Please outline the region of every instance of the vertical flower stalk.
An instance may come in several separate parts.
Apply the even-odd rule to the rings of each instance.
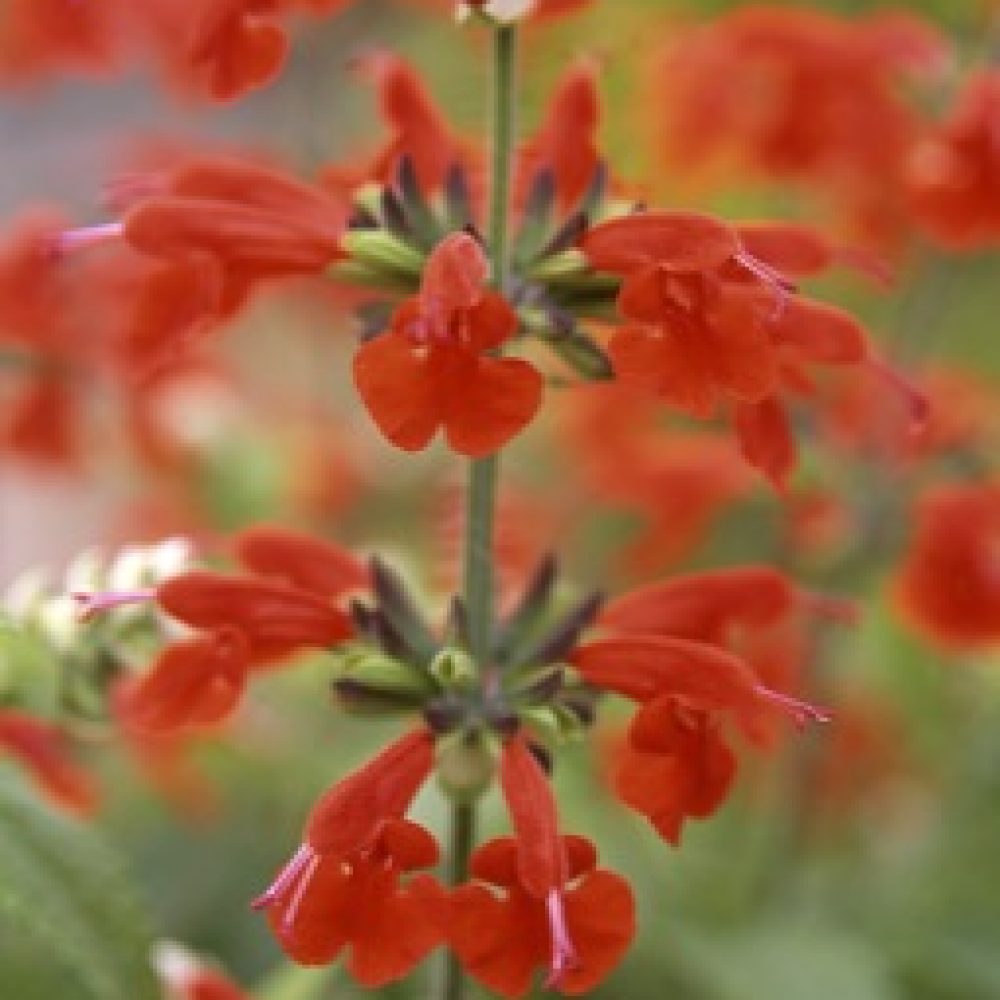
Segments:
[[[464,560],[464,589],[471,651],[482,676],[490,655],[494,614],[494,585],[493,542],[496,498],[499,470],[499,455],[470,460],[466,512],[466,530]],[[508,236],[512,164],[514,145],[514,102],[517,30],[513,25],[501,24],[493,28],[493,58],[494,86],[492,183],[488,237],[492,284],[501,294],[507,289],[509,269]],[[455,886],[467,881],[470,856],[475,842],[475,804],[455,803],[452,808],[448,866],[449,879]],[[462,1000],[466,995],[466,981],[456,955],[449,951],[441,994],[442,1000]]]

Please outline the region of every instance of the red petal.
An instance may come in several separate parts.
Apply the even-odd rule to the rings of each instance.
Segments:
[[[747,461],[767,475],[778,490],[784,490],[788,479],[796,465],[796,447],[785,408],[777,397],[771,397],[755,404],[741,404],[736,408],[735,425],[741,450]]]
[[[335,598],[350,590],[368,588],[369,576],[366,568],[350,553],[326,541],[278,527],[258,526],[242,531],[235,540],[236,553],[241,563],[255,573],[282,578],[289,583],[322,597]]]
[[[722,649],[703,643],[669,637],[640,635],[595,641],[577,648],[569,660],[590,683],[645,701],[663,695],[669,695],[702,710],[735,709],[752,705],[756,699],[757,680],[752,670],[744,661]]]
[[[348,967],[355,979],[365,987],[376,988],[404,977],[434,948],[445,939],[449,901],[446,891],[430,876],[418,876],[407,886],[388,893],[382,893],[368,881],[360,885],[355,893],[357,910],[355,916]]]
[[[786,302],[780,314],[772,323],[771,328],[780,343],[800,350],[809,361],[820,364],[843,365],[860,365],[867,357],[867,340],[863,327],[849,314],[835,307],[801,298],[793,298]]]
[[[301,873],[267,906],[267,918],[275,935],[286,954],[300,964],[312,966],[327,965],[335,959],[347,942],[353,910],[357,904],[354,893],[355,885],[351,868],[345,865],[341,857],[333,855],[325,857],[316,855],[307,859]]]
[[[483,287],[489,276],[489,263],[478,241],[465,232],[457,232],[450,235],[437,245],[426,260],[421,282],[420,297],[422,310],[438,315],[449,316],[457,312],[472,309],[483,297]]]
[[[223,628],[211,633],[165,647],[152,668],[126,691],[121,708],[128,723],[139,729],[157,732],[193,725],[205,725],[220,721],[236,707],[244,689],[250,654],[249,646],[240,632],[232,628]]]
[[[787,613],[794,603],[796,592],[790,581],[778,571],[766,566],[747,566],[682,575],[629,592],[606,606],[601,617],[601,623],[619,630],[674,636],[704,641],[719,641],[722,637],[720,633],[731,625],[766,625],[775,622]]]
[[[780,272],[796,276],[808,276],[820,273],[833,263],[834,251],[829,241],[821,234],[807,226],[787,222],[769,223],[745,224],[737,227],[737,232],[744,249],[753,257]]]
[[[714,270],[739,250],[739,244],[734,230],[724,223],[709,216],[693,213],[640,213],[600,224],[589,231],[583,240],[583,248],[593,268],[625,276],[652,264],[664,265],[679,270]]]
[[[406,451],[419,451],[428,445],[441,423],[443,403],[437,392],[437,385],[430,368],[431,349],[425,346],[415,346],[405,337],[391,332],[377,337],[361,346],[354,358],[354,380],[360,395],[372,418],[389,441]]]
[[[14,709],[0,709],[0,752],[7,752],[23,764],[44,792],[59,805],[81,815],[91,815],[97,806],[97,791],[91,776],[71,760],[66,734],[57,727]]]
[[[580,995],[590,992],[619,964],[635,934],[635,906],[632,892],[627,882],[619,875],[603,870],[596,870],[587,875],[579,885],[565,894],[564,903],[567,921],[579,964],[565,973],[559,982],[558,991],[570,995]]]
[[[408,872],[431,867],[438,863],[440,853],[436,840],[427,830],[415,823],[398,819],[389,819],[379,832],[379,847],[393,862],[396,868],[404,872]]]
[[[207,628],[230,626],[241,630],[249,641],[254,656],[264,658],[280,656],[300,648],[313,647],[323,648],[342,641],[352,635],[352,625],[345,614],[311,593],[264,579],[244,579],[203,571],[194,571],[169,579],[157,591],[159,604],[172,616],[194,627]]]
[[[476,878],[494,885],[508,888],[518,885],[518,843],[512,836],[493,839],[479,847],[472,856],[470,863],[470,873]]]
[[[492,454],[504,445],[530,422],[541,404],[543,389],[543,377],[528,363],[519,359],[481,357],[463,380],[450,377],[441,388],[446,394],[443,404],[447,439],[453,449],[463,455],[476,458]]]
[[[549,781],[522,738],[518,737],[509,741],[504,747],[500,770],[501,787],[509,810],[517,839],[519,881],[526,891],[543,901],[553,889],[561,890],[568,878],[568,865],[565,848],[559,835],[556,805]]]
[[[548,926],[543,904],[515,890],[507,900],[496,899],[487,889],[477,885],[463,885],[452,893],[449,941],[467,973],[490,989],[507,998],[523,997],[529,992],[536,969],[547,965],[550,947]]]
[[[305,841],[317,852],[344,855],[362,848],[378,833],[385,821],[402,818],[433,767],[432,739],[426,731],[418,730],[405,735],[363,766],[327,791],[315,805],[307,823]]]

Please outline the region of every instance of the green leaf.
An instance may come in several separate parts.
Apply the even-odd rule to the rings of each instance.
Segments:
[[[41,804],[11,775],[0,772],[0,937],[3,956],[20,978],[16,987],[7,980],[8,963],[4,961],[4,986],[13,988],[12,996],[39,996],[31,969],[46,983],[59,981],[59,1000],[160,1000],[160,988],[148,961],[152,937],[123,872],[108,849],[93,832]]]

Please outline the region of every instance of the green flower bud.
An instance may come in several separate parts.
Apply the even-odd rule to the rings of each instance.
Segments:
[[[437,775],[440,788],[454,801],[463,803],[474,802],[491,786],[496,768],[496,754],[491,740],[480,733],[471,733],[464,731],[439,740],[437,746]]]
[[[363,646],[353,646],[331,655],[335,658],[337,673],[333,686],[346,710],[369,714],[381,714],[413,709],[423,704],[434,692],[425,674],[416,666],[394,658],[379,650]]]
[[[418,277],[422,272],[425,260],[424,255],[405,242],[383,230],[362,230],[351,230],[342,237],[341,246],[352,260],[379,272],[383,271],[393,275],[403,274]]]
[[[478,673],[475,662],[469,653],[460,649],[450,648],[439,651],[432,661],[430,667],[430,673],[446,690],[453,689],[460,689],[467,690],[474,686],[478,677]]]

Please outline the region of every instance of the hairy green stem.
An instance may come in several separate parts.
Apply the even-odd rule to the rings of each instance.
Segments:
[[[499,455],[470,461],[466,511],[466,528],[464,562],[464,589],[471,651],[482,675],[488,666],[494,625],[494,575],[493,542],[499,463]],[[507,287],[509,275],[509,211],[511,196],[511,169],[514,146],[514,99],[516,60],[516,28],[504,25],[495,27],[493,36],[494,72],[493,164],[488,238],[492,283],[501,292]],[[459,884],[467,879],[469,862],[475,841],[476,807],[470,803],[456,803],[452,808],[448,871],[451,884]],[[449,953],[440,996],[444,1000],[465,1000],[467,981],[454,955]]]

